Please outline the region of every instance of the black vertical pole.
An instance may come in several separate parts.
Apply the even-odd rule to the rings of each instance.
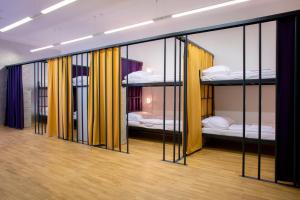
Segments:
[[[65,65],[66,63],[65,72],[66,72],[65,75],[66,93],[66,99],[65,104],[66,102],[67,118],[66,116],[67,121],[66,123],[67,127],[66,140],[69,140],[69,117],[70,119],[69,112],[69,95],[70,91],[69,93],[68,81],[69,73],[68,75],[69,69],[68,70],[69,62],[68,56],[64,57],[66,58],[66,61]]]
[[[112,48],[112,77],[111,75],[112,79],[112,92],[111,90],[112,94],[112,150],[114,150],[114,129],[115,131],[114,126],[114,48]]]
[[[246,34],[246,28],[247,27],[243,26],[243,131],[242,148],[243,153],[242,156],[242,175],[244,178],[245,174],[245,131],[246,113],[245,115],[246,109],[246,84],[245,80],[246,66],[246,42],[245,38]]]
[[[71,129],[72,141],[74,141],[74,95],[73,88],[74,90],[73,83],[73,56],[69,56],[71,57],[71,65],[69,73],[70,73],[70,79],[68,84],[70,85],[71,102]],[[67,58],[68,60],[68,57]],[[69,67],[68,68],[69,70]]]
[[[62,138],[60,136],[60,114],[59,116],[60,110],[60,100],[59,95],[60,97],[59,90],[60,89],[59,82],[60,84],[59,78],[60,62],[58,57],[57,59],[57,82],[58,80],[57,87],[57,101],[58,107],[57,111],[58,123],[58,138]]]
[[[105,140],[106,150],[108,147],[108,143],[107,145],[108,140],[107,138],[108,134],[107,129],[107,49],[103,50],[105,51],[105,73],[104,71],[105,75],[105,82],[104,80],[105,84],[105,136],[106,134]]]
[[[61,69],[62,73],[62,81],[61,79],[62,83],[64,79],[63,76],[64,78],[64,72],[63,74],[64,70],[64,59],[63,61],[64,57],[62,57],[61,60],[61,65],[62,71]],[[62,134],[64,141],[65,139],[65,130],[63,125],[62,127]],[[62,106],[64,103],[66,102],[62,102]],[[63,106],[63,111],[65,109]]]
[[[89,89],[90,85],[89,87],[90,81],[89,82],[90,78],[90,74],[89,71],[90,73],[89,60],[89,51],[86,55],[86,58],[87,72],[88,77],[87,82],[87,90],[86,101],[87,117],[87,121],[86,119],[87,123],[87,144],[90,145],[89,142],[89,129],[88,124],[89,126],[88,119],[89,121],[88,116],[88,101]]]
[[[47,130],[47,126],[48,118],[48,113],[46,113],[46,106],[48,109],[47,101],[46,103],[46,98],[48,98],[48,92],[47,94],[48,88],[48,84],[46,84],[46,62],[44,62],[44,92],[43,96],[45,97],[43,97],[44,103],[43,101],[44,105],[44,112],[46,117],[45,122],[45,126],[44,130],[46,134]]]
[[[185,47],[184,48],[184,112],[184,116],[183,118],[184,122],[183,126],[184,126],[183,149],[183,153],[184,161],[184,165],[186,165],[187,147],[187,111],[187,80],[188,76],[187,71],[188,63],[188,37],[189,36],[185,35],[185,39],[184,43]]]
[[[119,111],[118,109],[119,113],[119,125],[118,123],[119,129],[119,149],[120,153],[122,151],[121,142],[121,138],[122,134],[121,129],[121,77],[122,79],[121,74],[121,47],[118,47],[118,71],[119,69],[118,74],[118,91],[119,97],[118,95],[119,99],[118,97]]]
[[[174,100],[173,98],[174,104],[174,124],[173,141],[173,162],[175,163],[176,146],[175,141],[176,143],[176,96],[177,98],[176,91],[177,87],[176,86],[176,80],[177,82],[176,75],[177,75],[176,70],[177,64],[176,66],[177,62],[177,45],[176,36],[174,39]]]
[[[95,65],[94,60],[95,57],[94,56],[95,52],[92,52],[92,63],[91,67],[92,69],[91,68],[92,72],[91,83],[90,82],[92,89],[92,120],[91,118],[92,127],[90,131],[92,135],[92,143],[91,145],[95,144],[94,143],[94,113],[95,115],[94,108],[94,84],[95,82],[94,77],[95,79],[94,74],[94,63]]]
[[[163,161],[165,161],[166,153],[165,149],[166,137],[165,123],[166,113],[166,39],[164,39],[164,78],[163,95]]]
[[[181,47],[182,49],[182,43],[180,39],[179,41],[179,105],[178,122],[179,122],[178,124],[179,128],[178,126],[179,133],[183,133],[183,131],[181,131],[181,91],[182,87],[181,70],[181,61],[182,63],[181,56],[182,52]],[[178,159],[180,159],[181,155],[180,148],[182,139],[182,135],[180,134],[178,134]]]
[[[82,139],[81,137],[82,143],[83,145],[84,141],[84,116],[83,101],[84,100],[83,97],[84,90],[83,89],[84,86],[83,81],[84,66],[83,57],[83,52],[81,55],[81,68],[80,66],[81,72],[81,133]],[[86,67],[86,71],[87,73],[87,69]]]
[[[40,95],[41,97],[40,92],[40,86],[41,88],[40,81],[40,71],[39,73],[40,62],[38,62],[37,65],[37,77],[38,83],[37,81],[38,85],[38,92],[37,90],[38,96],[37,94],[38,98],[38,103],[37,101],[38,109],[38,134],[40,134],[40,123],[41,119],[40,114],[41,110],[40,105]]]
[[[259,95],[258,120],[258,177],[257,177],[260,181],[261,177],[261,122],[262,102],[262,87],[261,83],[262,75],[261,73],[262,69],[262,57],[261,32],[261,23],[259,23]]]
[[[98,107],[99,123],[99,145],[101,145],[101,107],[100,109],[101,101],[101,96],[100,91],[101,93],[101,87],[100,83],[101,79],[100,75],[102,74],[100,73],[101,67],[101,50],[99,50],[98,55]]]
[[[128,74],[129,72],[128,67],[129,69],[128,64],[129,53],[128,50],[128,44],[126,47],[126,78],[127,76],[126,81],[126,141],[127,149],[127,153],[129,153],[129,146],[128,141],[129,143],[128,134],[128,109],[129,105],[128,105],[129,103],[128,98],[129,100],[128,95],[128,83],[129,79],[128,81],[129,77]]]
[[[39,96],[40,96],[40,104],[41,120],[41,134],[45,133],[44,132],[44,122],[43,122],[45,118],[44,113],[45,115],[44,110],[44,106],[43,102],[45,101],[43,101],[44,95],[44,89],[46,89],[42,86],[44,86],[43,75],[43,69],[44,63],[43,61],[39,63],[41,64],[40,68],[41,67],[40,71],[40,75],[41,83],[40,88],[41,88]]]
[[[35,130],[35,134],[37,133],[36,130],[36,120],[37,122],[36,117],[36,113],[37,109],[36,108],[37,102],[36,87],[36,63],[34,63],[34,122]]]
[[[78,98],[79,98],[78,93],[78,54],[76,54],[76,67],[75,65],[76,69],[75,68],[76,72],[76,84],[75,88],[76,92],[76,97],[73,98],[76,98],[76,104],[77,108],[76,111],[77,109],[76,116],[76,131],[77,133],[76,138],[77,136],[76,141],[77,143],[79,140],[79,111],[78,107],[79,103]],[[73,86],[73,82],[72,80],[72,84]]]

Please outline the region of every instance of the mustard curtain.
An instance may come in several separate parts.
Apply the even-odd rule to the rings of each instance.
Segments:
[[[49,136],[57,136],[63,139],[72,140],[72,134],[77,132],[72,131],[73,127],[73,109],[72,100],[73,96],[72,77],[72,57],[68,56],[70,57],[66,57],[48,60],[48,121],[47,128]],[[77,135],[73,135],[74,138]]]
[[[190,43],[188,45],[188,55],[187,78],[187,130],[188,128],[187,135],[187,154],[190,154],[202,148],[202,133],[201,116],[205,113],[212,112],[212,100],[208,100],[208,102],[204,101],[201,94],[205,93],[205,87],[200,85],[199,74],[199,69],[201,73],[201,71],[213,65],[213,56],[204,50]],[[206,88],[210,90],[212,89]]]
[[[110,149],[119,147],[119,141],[121,129],[120,124],[120,114],[119,99],[121,96],[119,88],[121,87],[120,74],[119,72],[120,68],[119,58],[120,60],[120,48],[112,48],[104,50],[95,51],[90,54],[91,60],[90,64],[89,77],[88,111],[88,127],[89,145],[106,145]]]

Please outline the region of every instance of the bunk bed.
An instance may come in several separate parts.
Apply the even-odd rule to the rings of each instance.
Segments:
[[[207,74],[199,72],[199,78],[202,85],[211,86],[214,91],[214,87],[223,86],[241,86],[276,85],[276,74],[275,70],[261,70],[261,79],[259,79],[259,70],[245,70],[245,79],[243,79],[243,71],[230,72],[226,67],[224,70],[224,66],[216,66],[215,73]],[[226,122],[230,125],[228,127],[224,128],[207,127],[203,126],[202,131],[203,137],[207,140],[215,139],[217,140],[243,142],[243,128],[241,124]],[[245,142],[251,144],[257,144],[258,140],[258,125],[252,124],[245,124]],[[275,145],[275,129],[270,126],[265,126],[261,126],[267,130],[261,130],[261,143],[269,145]],[[206,119],[212,118],[210,116],[202,116],[202,122]],[[214,102],[214,93],[213,91],[212,96]],[[219,117],[225,121],[227,120],[225,118]],[[250,71],[251,75],[247,75]],[[216,69],[219,68],[220,70]]]

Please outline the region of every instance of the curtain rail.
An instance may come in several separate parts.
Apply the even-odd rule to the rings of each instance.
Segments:
[[[233,22],[217,25],[200,28],[184,31],[170,33],[141,39],[131,41],[127,42],[114,44],[96,48],[94,48],[87,50],[70,53],[51,57],[34,60],[15,64],[7,65],[5,66],[8,67],[12,67],[16,65],[22,65],[31,64],[35,62],[45,62],[50,59],[54,59],[60,57],[71,56],[80,54],[84,53],[88,53],[102,49],[106,49],[115,47],[119,47],[128,46],[136,44],[148,42],[165,39],[174,37],[178,37],[193,34],[202,33],[233,28],[241,27],[255,24],[260,23],[264,23],[277,20],[284,17],[299,15],[300,14],[300,10],[294,10],[296,11],[292,11],[278,14],[261,17]]]

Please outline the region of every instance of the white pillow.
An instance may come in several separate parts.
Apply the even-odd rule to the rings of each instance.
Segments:
[[[225,117],[217,116],[213,116],[202,120],[202,123],[205,128],[209,128],[222,129],[228,129],[229,127],[233,122],[233,120],[229,118]]]
[[[143,118],[140,114],[134,113],[128,113],[128,120],[131,121],[139,121],[143,119]]]
[[[210,67],[202,71],[202,75],[205,76],[215,74],[229,74],[230,72],[230,68],[226,66],[222,65],[215,65],[217,66]]]

